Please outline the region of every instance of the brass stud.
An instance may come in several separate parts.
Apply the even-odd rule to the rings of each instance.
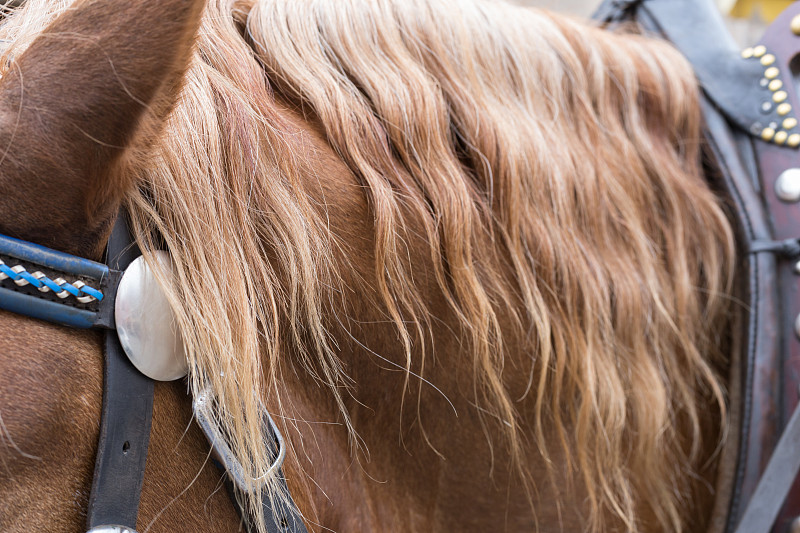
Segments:
[[[784,91],[778,91],[773,94],[773,101],[777,103],[783,102],[787,98],[788,94]]]
[[[789,135],[787,142],[787,145],[791,147],[796,147],[800,146],[800,134],[796,133]]]
[[[775,130],[771,128],[764,128],[761,133],[761,137],[764,141],[768,141],[772,140],[775,134]]]
[[[775,62],[775,56],[772,54],[767,54],[760,58],[761,65],[768,66]]]
[[[783,84],[781,80],[779,79],[775,79],[771,81],[770,81],[768,85],[768,88],[772,91],[776,91],[782,88]]]
[[[787,115],[792,109],[791,105],[788,103],[783,103],[777,106],[777,113],[782,116]]]
[[[776,79],[779,74],[779,69],[776,67],[770,67],[765,70],[764,76],[769,79],[774,79],[775,77]]]
[[[787,141],[788,137],[788,133],[785,131],[777,131],[779,132],[775,133],[773,141],[777,144],[781,145],[783,144]]]
[[[798,122],[796,118],[792,117],[789,117],[783,120],[782,126],[784,129],[789,130],[793,128],[798,125],[797,124]]]
[[[796,35],[800,35],[800,15],[796,15],[792,20],[790,24],[791,31]]]
[[[754,53],[754,51],[752,47],[747,47],[749,48],[744,49],[741,54],[742,58],[747,59],[752,58]]]
[[[767,50],[765,46],[763,45],[759,45],[753,48],[753,54],[755,57],[759,57],[764,56]]]

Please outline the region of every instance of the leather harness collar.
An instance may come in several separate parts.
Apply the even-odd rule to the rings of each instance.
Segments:
[[[800,525],[800,487],[795,482],[800,465],[800,411],[797,407],[800,376],[800,241],[797,237],[800,220],[800,128],[794,111],[800,109],[800,98],[795,84],[796,56],[800,49],[800,37],[790,29],[794,19],[800,20],[800,2],[796,2],[773,23],[758,46],[740,51],[732,40],[712,0],[604,0],[593,18],[607,25],[635,20],[645,32],[667,39],[691,62],[703,93],[701,102],[707,145],[720,179],[718,185],[730,203],[731,211],[744,252],[738,268],[744,274],[746,318],[741,366],[741,405],[731,406],[739,412],[738,450],[734,451],[733,485],[727,515],[726,533],[784,533],[790,524],[794,532]]]
[[[87,515],[87,528],[90,533],[135,533],[149,441],[153,404],[154,382],[136,369],[124,352],[117,334],[114,310],[118,287],[124,271],[141,254],[130,235],[125,216],[120,214],[107,246],[108,266],[0,235],[0,309],[73,327],[105,329],[102,419],[94,475]],[[233,483],[243,488],[241,469],[222,438],[215,432],[207,414],[212,398],[195,399],[195,417],[213,449],[216,463],[228,472],[229,493],[233,494]],[[268,498],[261,498],[267,533],[306,533],[306,529],[292,501],[287,508],[279,499],[272,504]],[[283,456],[283,439],[265,409],[265,431],[279,450],[274,466],[283,494],[290,495],[280,467]]]

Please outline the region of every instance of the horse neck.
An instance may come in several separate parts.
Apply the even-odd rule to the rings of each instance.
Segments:
[[[306,515],[338,531],[392,530],[398,523],[413,531],[496,530],[499,523],[509,530],[579,531],[585,528],[591,514],[585,487],[575,479],[574,467],[556,445],[546,458],[533,443],[536,412],[533,394],[527,394],[534,352],[524,331],[515,328],[510,310],[496,309],[503,332],[505,367],[502,384],[515,400],[523,434],[522,468],[516,468],[501,430],[504,423],[482,409],[476,395],[476,374],[467,336],[433,276],[429,246],[411,214],[405,218],[408,256],[418,291],[425,296],[431,328],[423,346],[416,338],[408,360],[403,344],[379,297],[375,255],[376,236],[373,215],[358,178],[331,148],[319,123],[310,115],[293,111],[291,105],[280,102],[281,115],[296,142],[296,157],[310,167],[303,171],[304,188],[316,205],[324,206],[324,219],[338,246],[336,260],[343,289],[328,300],[326,329],[332,334],[337,353],[352,383],[345,401],[355,437],[349,433],[339,407],[317,380],[301,369],[285,373],[279,394],[292,419],[281,422],[294,448],[287,467],[290,487]],[[545,422],[541,430],[549,443],[573,437],[557,432]],[[696,506],[702,514],[710,506],[714,495],[698,489],[704,501]],[[604,519],[610,530],[623,530],[626,526],[610,514]],[[696,485],[712,484],[716,469],[708,468]],[[643,505],[639,512],[643,524],[657,523]],[[291,363],[296,354],[286,353],[283,358]],[[495,243],[485,242],[482,249],[492,249]],[[501,275],[504,263],[497,261]],[[507,301],[509,307],[522,303]]]
[[[337,260],[344,295],[328,299],[326,324],[352,385],[344,399],[356,439],[349,434],[338,405],[314,377],[300,369],[284,373],[279,399],[289,409],[291,419],[282,422],[294,450],[290,455],[287,478],[301,509],[306,509],[326,526],[343,531],[391,530],[398,523],[406,524],[409,530],[491,530],[499,523],[508,523],[509,531],[532,526],[531,501],[513,468],[496,421],[476,407],[472,358],[454,312],[434,280],[428,243],[408,240],[409,263],[414,266],[415,283],[425,298],[432,321],[431,336],[423,344],[416,341],[408,359],[395,327],[380,301],[375,263],[375,233],[373,216],[359,181],[329,146],[320,125],[281,103],[283,119],[296,142],[296,158],[316,167],[303,172],[306,191],[318,205],[325,206],[325,220],[339,246]],[[507,375],[509,390],[525,391],[527,371]],[[530,457],[534,475],[545,476],[541,457]],[[523,353],[509,331],[508,353]],[[425,235],[408,216],[409,235]],[[545,511],[541,516],[555,524],[560,519]],[[292,485],[306,474],[314,481]],[[509,503],[508,507],[491,504],[501,500]],[[291,362],[295,354],[288,353],[282,357]]]

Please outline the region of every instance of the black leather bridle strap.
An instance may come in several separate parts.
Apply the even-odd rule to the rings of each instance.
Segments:
[[[135,533],[140,499],[146,465],[154,398],[154,381],[134,367],[125,353],[118,337],[115,310],[120,284],[124,282],[124,272],[141,254],[130,233],[125,212],[120,212],[107,246],[107,266],[0,234],[0,254],[9,264],[0,259],[0,308],[19,314],[72,327],[105,329],[102,413],[93,481],[87,514],[88,533]],[[265,438],[275,440],[276,453],[269,471],[277,470],[278,491],[284,498],[262,498],[264,524],[268,533],[306,533],[306,529],[293,502],[280,468],[285,454],[285,445],[279,431],[263,406]],[[208,392],[195,399],[195,417],[223,467],[243,490],[250,490],[246,482],[242,482],[242,469],[225,442],[225,438],[209,422],[213,394]],[[72,295],[75,301],[61,302]],[[72,281],[59,277],[62,273]],[[142,308],[137,313],[147,313]]]
[[[100,436],[96,458],[94,477],[88,512],[88,529],[96,528],[95,533],[128,530],[135,531],[146,462],[153,408],[154,382],[136,369],[129,361],[120,344],[116,330],[110,329],[105,332],[105,359],[103,401]],[[280,483],[289,501],[263,499],[263,510],[267,533],[306,533],[306,529],[295,508],[281,472],[278,472]],[[133,242],[124,213],[120,213],[108,244],[108,265],[112,272],[123,271],[141,254]],[[108,301],[114,301],[116,285],[108,287]],[[104,317],[104,321],[114,325],[114,315]],[[107,307],[113,315],[113,304]],[[116,526],[120,529],[108,528],[103,526]]]
[[[282,489],[289,498],[288,502],[278,498],[271,502],[269,498],[262,498],[262,506],[266,533],[307,533],[307,528],[300,517],[286,484],[286,480],[281,469],[277,473]],[[229,496],[234,503],[238,514],[242,519],[242,509],[238,502],[233,483],[229,475],[225,475],[225,486]],[[215,466],[225,473],[227,469],[219,462],[214,460]],[[245,520],[248,525],[248,532],[254,533],[255,529]]]
[[[262,498],[263,511],[267,533],[308,533],[305,525],[297,512],[296,507],[286,486],[286,481],[281,470],[278,475],[286,495],[288,495],[289,501],[276,498],[274,502],[270,502],[269,498]]]
[[[88,529],[113,525],[135,530],[146,462],[152,416],[154,383],[135,368],[124,354],[115,330],[106,330],[105,335],[105,347],[104,385],[100,435],[96,459],[94,476],[87,516]],[[140,253],[132,241],[124,214],[120,214],[108,244],[108,266],[116,270],[124,270]]]

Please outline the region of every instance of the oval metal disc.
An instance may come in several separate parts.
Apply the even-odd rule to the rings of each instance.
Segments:
[[[166,296],[157,282],[153,272],[141,256],[130,264],[123,275],[118,288],[115,304],[115,319],[118,335],[122,346],[131,363],[141,372],[152,379],[160,381],[169,381],[181,378],[188,373],[188,365],[184,352],[183,343]],[[166,273],[171,271],[171,260],[166,252],[158,251],[154,257]]]
[[[775,185],[776,195],[783,201],[789,203],[794,203],[800,201],[800,168],[789,168],[781,173],[777,180]]]

